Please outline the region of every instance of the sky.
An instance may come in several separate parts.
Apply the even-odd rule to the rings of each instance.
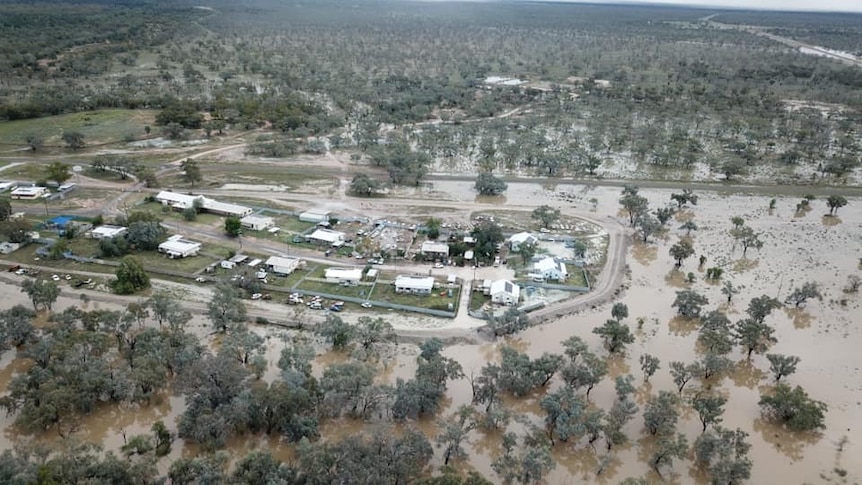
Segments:
[[[623,3],[635,4],[642,3],[685,5],[704,7],[728,7],[746,9],[790,10],[825,11],[831,11],[862,12],[862,0],[732,0],[627,0]],[[585,0],[591,3],[617,3],[611,1],[605,2],[598,0]],[[570,0],[540,0],[544,1],[552,1],[565,2]]]

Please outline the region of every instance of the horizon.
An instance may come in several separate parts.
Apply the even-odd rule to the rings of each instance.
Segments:
[[[836,0],[830,3],[825,9],[821,3],[814,0],[756,0],[752,1],[740,0],[407,0],[409,1],[449,3],[469,2],[484,3],[547,3],[636,6],[679,7],[685,8],[748,11],[784,12],[791,13],[843,13],[862,14],[862,3],[857,0]]]

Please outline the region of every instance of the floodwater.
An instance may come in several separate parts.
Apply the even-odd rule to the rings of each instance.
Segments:
[[[705,310],[721,309],[733,322],[743,317],[749,298],[765,294],[783,300],[791,290],[806,281],[817,281],[825,297],[798,308],[777,309],[766,321],[775,328],[778,342],[769,351],[801,357],[797,372],[785,379],[788,384],[803,386],[812,398],[827,402],[826,429],[819,433],[791,433],[761,419],[757,401],[773,385],[765,356],[754,354],[749,362],[738,347],[729,355],[736,367],[726,376],[703,383],[693,378],[682,395],[689,396],[700,386],[709,386],[728,398],[722,425],[748,432],[753,465],[751,483],[817,483],[828,481],[852,483],[862,481],[862,462],[852,459],[862,453],[862,384],[858,346],[862,331],[862,295],[843,293],[848,275],[860,273],[858,249],[862,240],[862,201],[854,200],[840,211],[840,224],[822,217],[828,210],[822,200],[813,201],[812,213],[806,218],[794,218],[796,198],[779,198],[776,210],[768,211],[769,197],[735,196],[701,193],[698,205],[670,224],[666,237],[653,239],[649,244],[631,243],[626,259],[630,274],[619,300],[629,306],[628,322],[637,338],[622,357],[607,357],[611,376],[632,373],[638,386],[634,397],[642,411],[647,398],[665,389],[677,392],[667,368],[671,361],[691,362],[701,357],[696,342],[698,323],[678,317],[671,305],[678,290],[688,287],[705,295],[710,301]],[[643,477],[675,483],[706,483],[708,478],[688,460],[676,460],[672,470],[663,469],[661,477],[647,465],[656,441],[645,434],[640,414],[625,427],[631,442],[608,453],[601,439],[594,448],[583,442],[556,445],[553,452],[557,464],[546,483],[617,483],[627,477]],[[510,345],[534,358],[545,352],[562,353],[562,341],[575,334],[583,339],[597,355],[608,355],[592,329],[611,317],[608,304],[529,329],[512,338],[481,344],[460,344],[447,347],[443,354],[460,362],[467,377],[450,383],[441,419],[472,399],[469,375],[478,373],[487,362],[498,359],[501,345]],[[173,429],[184,405],[182,399],[168,395],[160,402],[144,408],[107,407],[82,420],[78,433],[84,439],[103,442],[109,450],[121,446],[123,429],[129,435],[148,431],[151,420],[162,419]],[[596,217],[617,216],[619,189],[607,187],[589,189],[566,185],[564,197],[535,186],[521,184],[506,194],[506,204],[524,206],[548,203],[570,211],[573,206]],[[468,436],[469,459],[460,466],[474,469],[495,480],[490,463],[499,455],[501,433],[475,430]],[[415,371],[416,347],[404,344],[385,349],[377,362],[380,382],[394,383],[397,378],[410,378]],[[254,448],[269,448],[278,458],[291,458],[292,448],[274,437],[242,436],[230,441],[229,448],[236,457]],[[691,235],[697,253],[676,272],[667,250],[685,233],[677,228],[683,219],[695,221],[700,228]],[[750,249],[745,258],[728,233],[731,217],[739,215],[762,236],[763,249]],[[706,267],[721,266],[725,271],[722,278],[744,289],[728,304],[719,284],[707,282],[697,260],[701,254],[707,257]],[[546,389],[522,399],[506,398],[506,405],[535,424],[542,425],[538,403]],[[435,191],[446,192],[449,201],[474,202],[475,195],[464,182],[435,182]],[[322,424],[324,439],[333,439],[357,433],[366,426],[355,421],[341,420]],[[263,327],[254,329],[269,334],[265,352],[271,363],[264,380],[278,379],[277,359],[284,341]],[[682,404],[678,429],[693,443],[702,426],[688,404]],[[7,350],[0,361],[0,391],[12,375],[25,369],[26,363]],[[614,398],[613,380],[608,377],[589,394],[592,405],[608,409]],[[319,354],[313,363],[316,375],[327,365],[347,360],[346,354],[326,352],[320,342],[314,342]],[[662,359],[659,371],[645,383],[637,359],[646,352]],[[25,439],[51,439],[47,437],[25,437],[11,430],[12,417],[0,416],[5,431],[0,448],[8,448]],[[654,208],[669,202],[670,190],[644,190]],[[170,458],[196,453],[196,449],[177,440]],[[414,424],[434,439],[436,419]],[[694,283],[685,281],[689,271],[696,276]],[[522,425],[512,423],[512,430],[522,430]],[[14,288],[4,287],[4,293],[15,293]],[[839,479],[838,470],[848,475]]]

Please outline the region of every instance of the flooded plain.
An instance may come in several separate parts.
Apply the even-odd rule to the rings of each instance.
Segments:
[[[813,208],[805,217],[796,217],[797,198],[777,198],[775,210],[769,209],[770,197],[701,192],[699,201],[669,223],[667,233],[645,244],[631,240],[626,258],[628,277],[618,300],[628,305],[629,315],[625,320],[637,338],[622,357],[609,357],[594,329],[610,317],[610,303],[525,330],[514,337],[489,343],[450,345],[443,354],[460,362],[467,377],[498,357],[500,347],[508,344],[536,358],[545,352],[562,353],[562,341],[576,334],[597,354],[607,360],[610,375],[589,394],[593,406],[608,409],[614,398],[613,375],[634,374],[641,413],[648,396],[663,390],[677,391],[668,370],[670,361],[690,363],[699,358],[696,324],[677,316],[672,304],[677,290],[693,289],[710,299],[706,311],[720,309],[734,322],[742,317],[750,299],[764,294],[783,300],[791,290],[809,280],[818,283],[824,297],[797,308],[789,306],[772,313],[766,320],[776,331],[777,342],[769,351],[802,358],[796,373],[786,378],[789,385],[802,385],[812,398],[828,403],[825,429],[818,433],[792,433],[761,419],[758,400],[773,385],[766,357],[754,354],[749,362],[740,347],[729,355],[736,365],[726,376],[703,382],[694,378],[682,394],[688,395],[704,384],[728,397],[722,427],[748,432],[753,465],[750,483],[856,483],[862,480],[862,462],[854,458],[862,454],[862,355],[857,351],[862,333],[862,295],[843,292],[849,275],[861,274],[862,200],[853,200],[838,213],[840,218],[824,217],[828,210],[823,200],[812,201]],[[558,444],[553,451],[556,464],[546,483],[617,483],[630,476],[671,483],[708,483],[707,477],[692,464],[693,453],[660,476],[647,464],[656,441],[645,432],[640,413],[624,428],[630,442],[607,453],[602,442]],[[146,432],[153,421],[161,419],[173,430],[184,407],[183,398],[166,394],[147,407],[105,406],[79,422],[75,436],[117,450],[123,443],[123,437]],[[555,193],[537,185],[511,184],[505,199],[483,200],[482,205],[531,206],[547,203],[568,212],[617,217],[619,188],[560,186]],[[490,463],[500,454],[501,433],[473,430],[466,446],[470,458],[460,466],[475,469],[496,482]],[[377,363],[381,383],[412,376],[418,351],[411,343],[388,347]],[[235,457],[255,448],[269,448],[277,458],[289,459],[293,449],[276,438],[242,435],[228,444]],[[0,415],[0,449],[8,449],[28,441],[58,439],[57,431],[36,436],[22,435],[11,426],[15,416]],[[749,249],[745,256],[729,234],[732,216],[739,216],[762,237],[762,249]],[[677,227],[688,219],[699,227],[689,235],[697,253],[676,270],[667,249],[686,234]],[[279,379],[276,363],[284,342],[283,331],[254,326],[254,330],[269,336],[265,350],[270,366],[263,380]],[[466,378],[451,382],[441,418],[472,400],[470,381]],[[541,426],[539,392],[521,399],[506,398],[510,410]],[[4,392],[11,376],[30,365],[11,350],[0,358],[0,392]],[[447,194],[446,201],[472,203],[476,196],[461,182],[436,182],[434,191]],[[701,432],[701,424],[689,405],[683,404],[678,428],[692,444]],[[360,432],[362,423],[340,420],[321,425],[324,440]],[[723,279],[742,289],[729,304],[719,284],[705,280],[705,268],[722,267]],[[326,365],[347,360],[347,355],[328,352],[320,342],[315,342],[318,353],[313,366],[318,376]],[[646,384],[637,361],[645,352],[661,358],[661,368]],[[668,190],[642,190],[653,209],[670,203]],[[171,454],[159,464],[165,470],[171,459],[198,452],[178,439]],[[1,284],[8,305],[27,302],[14,286]],[[415,424],[433,440],[437,421],[427,420]],[[54,311],[78,303],[77,298],[63,296]],[[207,340],[206,323],[196,318],[195,332]],[[707,258],[704,267],[697,265],[701,254]],[[559,385],[554,380],[545,393]],[[437,452],[434,463],[443,461]]]

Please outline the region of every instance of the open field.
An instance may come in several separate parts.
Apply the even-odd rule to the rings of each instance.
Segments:
[[[36,134],[42,137],[46,146],[63,147],[62,133],[70,131],[77,131],[83,134],[85,143],[90,146],[107,144],[119,142],[130,136],[134,138],[143,138],[145,134],[144,126],[153,126],[156,112],[148,110],[104,109],[100,110],[52,116],[35,119],[0,122],[0,145],[27,147],[25,137],[30,134]]]

